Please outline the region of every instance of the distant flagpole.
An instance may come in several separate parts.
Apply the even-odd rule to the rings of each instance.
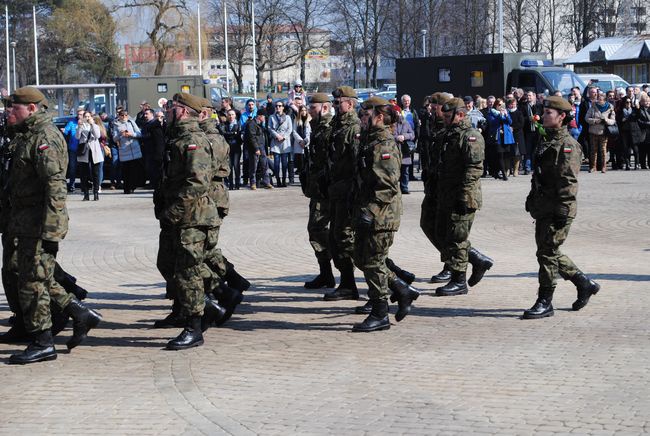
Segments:
[[[198,30],[198,54],[199,70],[199,74],[203,79],[202,58],[202,50],[201,27],[200,4],[200,0],[198,3],[197,1]]]
[[[11,93],[11,82],[10,77],[11,73],[10,68],[9,40],[9,25],[8,10],[8,6],[6,3],[5,8],[5,28],[6,50],[6,57],[7,79],[7,85],[6,87],[9,94]]]
[[[254,99],[257,100],[257,88],[258,84],[257,82],[256,59],[256,52],[255,29],[255,25],[254,2],[256,0],[251,0],[251,25],[252,35],[253,57],[252,56],[253,64],[254,86]]]
[[[222,0],[224,9],[224,36],[225,50],[226,72],[226,89],[229,95],[230,94],[229,73],[229,62],[228,39],[228,28],[227,7],[226,0]]]
[[[38,37],[36,23],[36,10],[34,4],[33,9],[33,25],[34,41],[35,63],[35,68],[36,86],[40,85],[39,74],[39,67],[38,44]]]

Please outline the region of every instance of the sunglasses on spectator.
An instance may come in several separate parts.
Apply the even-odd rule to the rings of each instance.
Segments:
[[[276,104],[275,108],[276,107],[282,107],[285,105],[281,104]]]

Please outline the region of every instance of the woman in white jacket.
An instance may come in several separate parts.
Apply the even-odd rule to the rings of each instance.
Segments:
[[[84,112],[83,120],[76,132],[76,136],[79,141],[79,146],[77,150],[77,160],[80,166],[81,187],[84,195],[83,201],[89,201],[89,179],[92,178],[94,201],[99,200],[99,188],[101,181],[99,180],[100,168],[104,160],[104,152],[99,140],[101,135],[100,128],[95,122],[90,112]]]
[[[273,154],[274,170],[278,187],[287,187],[286,182],[289,158],[292,149],[291,140],[293,130],[291,118],[284,113],[284,104],[281,102],[276,102],[276,110],[274,114],[270,116],[268,129],[271,137],[271,153]],[[282,162],[282,180],[280,183],[280,164]]]

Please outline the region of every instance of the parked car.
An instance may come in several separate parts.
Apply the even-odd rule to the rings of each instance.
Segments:
[[[391,90],[393,91],[382,91],[374,93],[373,95],[376,96],[383,98],[387,100],[394,99],[396,98],[396,90]]]
[[[602,91],[606,92],[620,88],[626,88],[630,84],[619,76],[612,74],[577,74],[585,83],[589,83],[591,81],[592,84],[598,86]]]
[[[73,121],[77,119],[76,114],[75,116],[71,116],[53,117],[53,122],[56,126],[58,129],[63,130],[69,121]]]

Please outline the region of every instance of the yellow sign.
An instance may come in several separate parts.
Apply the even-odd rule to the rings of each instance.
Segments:
[[[305,56],[306,59],[317,60],[326,60],[329,56],[329,50],[324,48],[319,48],[321,49],[313,49],[309,50]]]

